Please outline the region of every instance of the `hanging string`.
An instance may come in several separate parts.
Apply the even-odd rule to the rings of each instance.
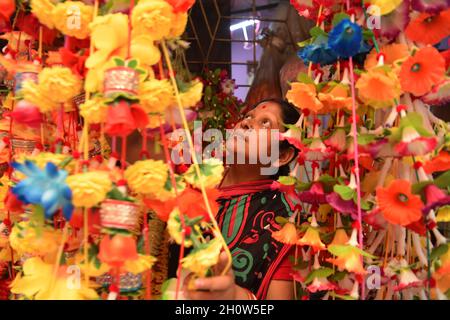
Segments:
[[[361,185],[359,171],[359,158],[358,141],[357,137],[358,133],[357,128],[356,100],[355,85],[354,72],[353,61],[352,57],[349,57],[349,67],[350,79],[352,102],[352,124],[351,128],[353,137],[354,153],[354,173],[356,180],[357,204],[357,210],[358,232],[359,248],[363,250],[363,238],[362,221],[361,198]],[[360,299],[363,300],[365,299],[365,285],[363,280],[361,287],[361,295]],[[346,0],[346,4],[348,12],[351,9],[350,0]]]
[[[161,42],[165,58],[169,71],[170,78],[175,91],[175,94],[180,115],[184,127],[188,142],[194,169],[199,180],[200,186],[201,191],[209,217],[213,225],[213,228],[215,232],[215,236],[221,240],[224,249],[228,257],[227,263],[225,267],[222,271],[222,275],[224,275],[230,270],[232,262],[232,258],[231,253],[226,242],[221,233],[221,231],[217,224],[215,217],[212,212],[202,177],[203,176],[200,169],[196,156],[195,149],[193,143],[192,135],[191,135],[186,117],[179,93],[172,66],[166,45],[164,41]]]

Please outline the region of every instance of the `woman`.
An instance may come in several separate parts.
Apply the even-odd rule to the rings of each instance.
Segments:
[[[292,248],[273,239],[271,234],[281,228],[275,221],[276,216],[290,217],[293,213],[296,201],[279,190],[271,189],[272,182],[280,176],[289,174],[289,164],[296,156],[295,149],[285,141],[281,141],[279,147],[279,155],[277,163],[279,170],[275,176],[264,176],[261,172],[262,164],[234,164],[230,165],[220,186],[221,195],[219,199],[220,209],[216,218],[233,257],[232,269],[224,276],[219,275],[228,261],[225,253],[221,254],[219,263],[214,268],[215,276],[194,280],[196,290],[189,290],[187,284],[189,280],[189,275],[185,281],[184,291],[187,298],[192,299],[293,299],[293,282],[290,273],[289,250]],[[237,124],[235,129],[252,130],[257,133],[273,130],[285,131],[285,124],[295,124],[299,118],[299,114],[295,108],[286,102],[273,99],[268,99],[259,103]],[[244,138],[245,142],[245,157],[248,161],[253,146],[250,140]],[[227,145],[227,152],[240,153],[236,143]],[[270,138],[267,144],[267,150],[272,150]],[[258,146],[264,145],[259,137]]]

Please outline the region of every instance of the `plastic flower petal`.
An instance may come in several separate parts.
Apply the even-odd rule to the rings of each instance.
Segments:
[[[188,256],[184,257],[181,261],[183,267],[193,272],[200,277],[204,277],[207,273],[208,269],[213,266],[218,262],[220,252],[222,248],[222,244],[219,238],[214,238],[214,239],[200,247],[194,249]]]
[[[195,81],[191,82],[187,90],[188,91],[180,92],[180,96],[181,104],[184,108],[188,108],[193,107],[201,100],[203,92],[203,83],[200,81]]]
[[[398,7],[388,14],[384,15],[380,20],[381,24],[380,28],[376,31],[379,31],[380,35],[389,39],[394,39],[400,32],[404,30],[408,23],[410,18],[409,16],[410,14],[409,1],[403,1]]]
[[[141,105],[145,112],[150,113],[162,113],[169,107],[173,104],[175,100],[173,87],[167,79],[163,80],[151,79],[141,83],[139,90],[139,96]]]
[[[139,257],[137,253],[137,246],[136,241],[133,236],[129,236],[120,234],[117,234],[112,236],[108,235],[104,236],[101,241],[99,247],[98,259],[102,262],[106,263],[112,267],[121,267],[128,261],[133,261],[138,259]]]
[[[324,105],[320,101],[316,96],[316,88],[314,84],[307,84],[299,82],[295,82],[291,84],[291,88],[286,94],[286,99],[295,106],[300,109],[307,109],[311,111],[316,113],[322,109]]]
[[[55,26],[54,25],[51,13],[52,11],[55,7],[54,3],[50,0],[32,0],[31,3],[31,12],[38,18],[40,23],[51,29]]]
[[[293,223],[288,222],[279,230],[272,233],[272,237],[276,240],[283,243],[288,244],[295,245],[298,241],[299,240],[297,234],[298,233],[296,227]]]
[[[447,77],[441,82],[435,85],[430,92],[429,92],[420,98],[425,103],[429,105],[436,106],[441,106],[445,105],[450,102],[450,78]]]
[[[68,174],[65,170],[59,170],[54,164],[50,162],[46,164],[45,170],[41,170],[33,162],[26,160],[24,164],[14,162],[12,167],[28,176],[27,178],[20,181],[17,185],[13,187],[13,192],[20,200],[26,204],[33,204],[42,206],[44,208],[45,216],[50,219],[57,210],[62,208],[65,218],[69,221],[73,210],[73,206],[71,202],[72,198],[72,194],[70,189],[66,183],[66,178]]]
[[[390,223],[405,226],[419,220],[422,216],[422,212],[423,204],[420,197],[411,193],[411,182],[404,180],[395,180],[386,188],[378,187],[376,193],[377,201],[385,219]]]
[[[384,15],[388,14],[398,7],[402,2],[402,0],[370,0],[370,5],[374,6],[375,8],[376,6],[379,11],[380,12],[374,12],[368,11],[367,13],[371,15],[375,14]]]
[[[65,35],[81,39],[86,39],[89,35],[89,24],[93,18],[94,9],[93,6],[87,5],[80,1],[66,1],[62,3],[58,3],[52,11],[51,14],[54,25],[54,27],[60,31]]]
[[[400,82],[395,74],[390,71],[386,71],[384,67],[370,69],[368,72],[362,74],[356,83],[356,87],[358,90],[358,97],[366,104],[378,109],[379,108],[385,108],[393,105],[395,99],[399,99],[401,92]]]
[[[142,0],[133,8],[132,15],[132,23],[133,33],[137,35],[142,34],[146,34],[156,41],[161,40],[169,35],[171,30],[171,24],[174,17],[172,6],[165,1],[157,0]]]
[[[404,156],[419,156],[427,154],[434,150],[437,144],[437,137],[422,137],[412,126],[408,126],[402,129],[402,141],[395,145],[395,151]]]
[[[91,124],[102,123],[106,122],[107,114],[108,107],[100,96],[94,96],[80,105],[79,107],[81,115],[87,123]]]
[[[200,188],[200,178],[202,180],[204,187],[208,189],[216,187],[220,183],[224,171],[224,167],[222,162],[215,158],[204,159],[203,163],[199,164],[199,167],[201,175],[200,177],[198,176],[194,165],[191,165],[183,176],[188,183],[192,184],[195,188]]]
[[[405,44],[395,43],[391,43],[393,44],[388,44],[380,47],[380,52],[384,54],[384,65],[392,66],[396,61],[399,61],[409,57],[409,53],[408,48]],[[364,64],[365,69],[368,70],[378,65],[378,54],[375,48],[367,55]]]
[[[402,89],[407,92],[409,92],[416,96],[421,96],[430,91],[432,87],[444,79],[445,73],[445,60],[434,47],[424,47],[415,53],[415,55],[411,57],[402,64],[399,76]]]
[[[112,184],[108,174],[106,171],[92,171],[73,175],[72,175],[67,178],[67,183],[72,191],[73,199],[73,204],[77,207],[82,207],[89,208],[95,206],[106,198],[106,194],[110,191]]]
[[[19,274],[11,284],[11,292],[17,294],[21,294],[30,299],[41,300],[89,300],[98,298],[96,291],[85,286],[83,281],[78,286],[75,282],[70,286],[73,274],[67,270],[68,266],[60,266],[57,272],[55,281],[53,271],[55,267],[51,264],[44,263],[39,257],[33,257],[26,260],[23,266],[23,275]]]
[[[297,241],[297,245],[304,246],[310,246],[313,250],[315,252],[326,249],[326,245],[321,241],[317,223],[316,220],[314,213],[313,215],[312,222],[311,222],[302,238]]]
[[[434,15],[426,13],[422,13],[415,19],[411,21],[405,31],[405,35],[411,40],[420,43],[433,45],[439,42],[450,34],[450,10],[446,10],[438,13]]]
[[[132,165],[127,168],[124,174],[130,188],[134,192],[139,194],[148,195],[155,194],[159,189],[163,189],[166,182],[168,178],[168,166],[164,162],[160,160],[157,161],[149,159],[151,160],[141,160],[136,162]]]
[[[339,57],[346,58],[359,54],[363,40],[362,31],[360,26],[352,22],[348,19],[344,19],[332,28],[329,34],[329,38],[328,43],[331,49],[335,51]]]
[[[167,230],[172,239],[178,244],[181,245],[182,239],[182,226],[180,220],[180,210],[176,206],[170,214],[167,223]],[[184,243],[184,247],[187,248],[192,246],[192,241],[186,238],[185,236]]]
[[[326,65],[334,63],[337,59],[336,53],[329,47],[328,43],[328,39],[325,35],[320,35],[316,37],[313,43],[302,48],[298,52],[298,57],[303,60],[305,64],[313,63],[322,65]]]
[[[324,107],[320,112],[325,112],[322,110],[328,110],[328,112],[343,109],[351,110],[352,106],[352,99],[349,90],[349,86],[341,83],[338,83],[331,86],[325,86],[321,92],[318,95],[319,100],[323,103]]]
[[[439,154],[430,160],[424,163],[423,168],[427,174],[431,174],[435,172],[438,172],[450,170],[450,155],[449,153],[445,151],[441,151]]]

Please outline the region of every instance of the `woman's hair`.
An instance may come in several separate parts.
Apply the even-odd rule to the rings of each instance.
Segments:
[[[249,110],[251,110],[255,108],[261,104],[267,102],[272,102],[277,104],[280,106],[281,112],[282,120],[284,124],[296,124],[300,117],[300,113],[298,111],[293,105],[288,102],[284,100],[274,98],[265,99],[260,101],[252,106]],[[286,176],[290,174],[289,162],[288,164],[281,166],[278,171],[272,178],[277,179],[281,176]],[[294,155],[293,159],[295,159],[298,153],[297,149],[291,146],[287,140],[282,140],[284,141],[280,141],[279,147],[281,152],[291,147],[294,149]]]

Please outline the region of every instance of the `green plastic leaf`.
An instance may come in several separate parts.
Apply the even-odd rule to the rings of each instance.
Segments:
[[[440,175],[434,180],[434,184],[440,188],[443,189],[447,188],[450,184],[450,171],[446,171],[446,172]]]
[[[123,59],[116,57],[114,59],[113,57],[114,63],[115,61],[116,66],[125,66],[125,63]]]
[[[291,176],[280,176],[278,180],[279,183],[285,185],[294,185],[296,182],[296,178]]]
[[[275,220],[278,224],[283,226],[285,224],[289,222],[288,219],[287,219],[284,217],[280,216],[277,216],[276,215]]]
[[[421,181],[423,182],[419,182],[412,185],[412,193],[416,194],[420,194],[422,193],[424,188],[428,185],[432,184],[434,182],[430,181]]]
[[[366,145],[374,141],[376,137],[375,135],[369,134],[359,134],[357,138],[358,144],[361,145]]]
[[[296,43],[298,44],[296,45],[300,48],[307,46],[311,41],[310,37],[309,39]]]
[[[332,25],[335,26],[341,22],[342,20],[346,19],[350,19],[350,16],[348,14],[341,12],[342,13],[337,13],[333,16]]]
[[[311,272],[310,272],[305,280],[305,284],[307,284],[313,281],[315,277],[316,278],[326,278],[334,273],[333,269],[329,268],[320,268]]]
[[[296,190],[300,192],[303,191],[309,190],[311,187],[312,183],[298,182],[296,186]]]
[[[308,74],[301,72],[297,75],[297,81],[307,84],[314,84],[314,82]]]
[[[430,255],[430,260],[434,260],[445,254],[448,250],[449,248],[448,244],[441,244],[441,245],[433,249]]]
[[[133,68],[133,69],[137,67],[138,63],[139,62],[135,59],[132,59],[128,61],[127,65],[129,68]]]
[[[343,200],[351,200],[356,192],[356,191],[351,188],[347,186],[339,185],[335,185],[333,188],[334,192],[338,193]]]
[[[317,26],[310,29],[310,35],[313,37],[323,36],[327,37],[328,36],[326,32],[321,28]]]
[[[374,34],[372,30],[368,29],[364,29],[363,32],[363,38],[366,40],[370,39],[375,36],[374,35]]]

